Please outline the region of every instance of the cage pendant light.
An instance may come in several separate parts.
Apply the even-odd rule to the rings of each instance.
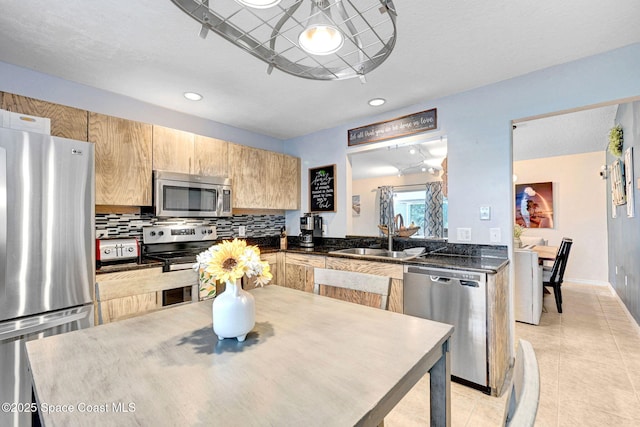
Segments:
[[[392,0],[215,0],[170,0],[177,6],[201,25],[200,36],[205,37],[210,30],[267,64],[267,72],[271,73],[274,68],[289,74],[303,78],[319,80],[337,80],[358,77],[364,81],[364,76],[382,64],[390,55],[395,45],[396,37],[396,12]]]
[[[310,16],[306,23],[305,28],[300,34],[298,39],[300,47],[307,52],[314,55],[328,55],[336,52],[344,45],[344,37],[338,28],[334,23],[332,18],[328,0],[311,0],[312,5]]]

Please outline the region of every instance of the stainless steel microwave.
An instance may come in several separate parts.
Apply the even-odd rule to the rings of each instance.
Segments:
[[[214,177],[176,173],[163,171],[154,171],[154,205],[155,215],[159,217],[224,217],[232,215],[232,194],[231,179],[222,177]]]

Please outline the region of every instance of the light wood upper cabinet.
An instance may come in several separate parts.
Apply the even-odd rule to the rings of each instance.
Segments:
[[[192,173],[192,160],[194,148],[194,135],[191,133],[155,125],[153,127],[153,170],[160,170],[184,173]]]
[[[271,152],[267,152],[266,161],[267,168],[266,175],[266,190],[267,208],[272,209],[296,210],[300,208],[300,159],[298,158],[279,153]]]
[[[299,209],[300,203],[300,159],[298,158],[278,153],[235,144],[229,144],[229,168],[234,188],[233,207],[244,209]]]
[[[1,108],[10,111],[35,116],[49,118],[51,122],[51,135],[83,141],[88,141],[87,127],[88,115],[88,111],[31,98],[9,93],[0,93],[1,97]]]
[[[265,162],[265,156],[266,150],[261,150],[246,146],[229,143],[229,167],[233,188],[233,200],[232,204],[233,208],[243,208],[250,209],[255,208],[262,209],[266,209],[266,174],[267,168]]]
[[[152,125],[118,118],[95,113],[89,113],[89,141],[96,144],[95,152],[96,164],[96,205],[150,206],[152,202]]]
[[[229,176],[228,153],[229,142],[214,138],[198,135],[194,135],[194,162],[196,174],[208,176]]]
[[[153,169],[175,172],[208,176],[228,176],[228,143],[222,140],[198,135],[192,133],[154,125],[153,130]]]

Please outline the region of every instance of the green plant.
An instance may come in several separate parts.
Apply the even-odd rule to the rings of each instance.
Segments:
[[[524,231],[524,227],[523,227],[518,224],[514,224],[513,232],[514,238],[519,239],[522,234]]]
[[[622,156],[623,135],[623,131],[621,125],[617,125],[611,129],[609,133],[609,143],[608,148],[609,152],[615,156]]]

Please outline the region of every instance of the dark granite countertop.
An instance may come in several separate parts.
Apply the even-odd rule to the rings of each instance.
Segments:
[[[456,269],[470,271],[474,271],[491,274],[497,273],[508,265],[508,258],[504,257],[494,256],[494,254],[484,255],[477,253],[466,254],[464,253],[459,254],[449,253],[425,255],[409,260],[374,258],[362,256],[335,254],[329,253],[341,248],[333,246],[320,246],[312,248],[305,248],[294,246],[290,246],[284,251],[286,252],[356,259],[360,260],[422,266],[427,267]]]
[[[376,258],[329,253],[336,250],[352,247],[386,247],[387,238],[323,238],[322,243],[312,248],[305,248],[297,245],[298,241],[297,237],[289,237],[286,252],[304,254],[356,259],[370,261],[422,266],[426,267],[455,269],[482,272],[490,274],[497,273],[508,265],[507,246],[495,245],[449,244],[445,241],[394,238],[394,250],[402,250],[414,247],[425,247],[425,252],[432,253],[408,260]],[[162,262],[143,259],[142,264],[132,263],[109,265],[96,270],[96,274],[156,267],[162,267]],[[280,251],[279,238],[275,236],[265,238],[249,239],[247,243],[259,246],[261,253],[267,254]]]

